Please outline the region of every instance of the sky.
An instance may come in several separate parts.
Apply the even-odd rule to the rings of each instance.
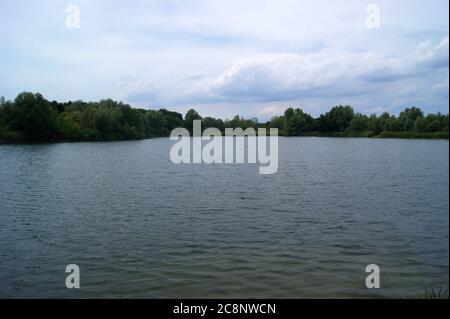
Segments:
[[[109,0],[0,0],[0,95],[12,100],[20,91],[39,92],[48,99],[62,101],[74,100],[95,101],[106,98],[123,101],[135,107],[150,109],[166,108],[184,113],[192,107],[205,116],[228,118],[238,115],[266,120],[283,113],[287,107],[301,108],[315,117],[336,105],[352,105],[356,111],[368,114],[387,112],[397,114],[406,107],[419,106],[427,113],[439,112],[448,113],[449,95],[449,2],[445,0],[308,0]],[[79,21],[69,8],[79,8]]]

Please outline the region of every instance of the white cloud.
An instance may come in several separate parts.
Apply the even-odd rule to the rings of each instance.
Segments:
[[[351,96],[363,94],[391,86],[393,82],[414,77],[423,77],[435,74],[435,80],[439,82],[448,80],[448,64],[449,41],[447,36],[439,44],[423,43],[419,44],[416,50],[406,56],[388,57],[376,52],[337,52],[330,50],[323,50],[319,52],[305,55],[289,53],[271,53],[254,55],[239,61],[233,65],[216,78],[206,83],[204,82],[198,87],[188,93],[199,98],[206,98],[213,100],[236,102],[246,102],[250,101],[259,102],[281,101],[318,96]],[[442,69],[447,72],[438,72]]]
[[[277,115],[283,112],[284,110],[279,107],[273,106],[268,106],[261,109],[260,114],[266,116],[272,116]]]

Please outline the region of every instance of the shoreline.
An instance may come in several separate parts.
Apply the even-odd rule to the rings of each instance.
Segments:
[[[354,135],[343,133],[336,133],[332,134],[316,134],[308,133],[301,135],[292,136],[280,135],[277,137],[288,138],[295,138],[299,137],[308,138],[329,138],[368,139],[380,139],[387,140],[391,139],[410,140],[449,140],[448,134],[444,136],[446,132],[438,132],[443,136],[432,136],[428,133],[423,133],[411,134],[410,136],[399,134],[385,134],[373,135],[369,136],[356,134]],[[149,137],[143,138],[108,140],[82,140],[78,141],[64,140],[33,142],[28,141],[18,142],[10,142],[0,139],[0,145],[31,145],[54,144],[91,143],[109,143],[118,142],[139,141],[155,139],[159,139],[170,138],[170,136],[156,136],[154,137]],[[385,133],[399,133],[397,132],[382,132]],[[404,133],[410,133],[409,131]]]

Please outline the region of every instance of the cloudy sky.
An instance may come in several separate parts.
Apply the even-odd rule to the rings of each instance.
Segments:
[[[182,112],[192,107],[204,115],[228,118],[236,114],[263,119],[282,113],[286,107],[300,107],[315,116],[338,104],[350,104],[358,111],[366,113],[397,112],[408,106],[420,106],[427,112],[448,112],[449,90],[449,0],[309,0],[118,0],[114,1],[102,0],[0,0],[0,94],[12,100],[20,91],[41,92],[46,98],[63,101],[77,99],[89,101],[112,97],[137,107],[154,108],[164,107]],[[67,28],[67,5],[72,3],[80,8],[80,28]],[[380,10],[380,28],[367,28],[367,21],[373,21],[376,11],[366,11],[368,5],[374,3]]]

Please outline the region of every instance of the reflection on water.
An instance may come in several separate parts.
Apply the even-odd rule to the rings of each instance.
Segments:
[[[173,165],[168,153],[173,143],[167,139],[106,143],[89,143],[19,146],[0,145],[0,297],[27,297],[97,298],[104,297],[145,298],[186,297],[271,297],[275,298],[334,297],[421,297],[427,287],[448,287],[449,233],[449,164],[448,141],[304,138],[280,138],[279,170],[277,175],[259,175],[258,165]],[[365,290],[365,266],[376,263],[381,269],[381,290]],[[77,263],[81,269],[81,290],[65,289],[65,266]]]

